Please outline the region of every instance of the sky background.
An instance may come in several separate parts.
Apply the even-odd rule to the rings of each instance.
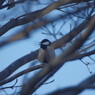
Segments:
[[[50,78],[47,82],[54,80],[55,81],[51,83],[46,85],[42,85],[34,94],[41,95],[45,95],[45,93],[51,92],[51,91],[62,88],[72,86],[74,86],[78,84],[88,77],[95,73],[95,63],[87,57],[86,57],[82,59],[84,60],[82,61],[86,62],[90,62],[91,64],[90,63],[89,67],[92,72],[92,74],[90,74],[86,66],[79,60],[66,62],[64,66],[62,66],[62,67],[54,76]],[[41,29],[42,28],[38,29],[35,35],[31,35],[28,39],[19,41],[17,41],[9,45],[5,46],[2,48],[0,48],[0,71],[1,71],[13,62],[19,58],[39,48],[39,43],[42,39],[47,38],[52,41],[54,41],[54,38],[51,36],[46,35],[42,34],[43,30]],[[0,24],[1,26],[11,19],[11,18],[16,17],[26,12],[24,11],[27,10],[27,6],[26,8],[24,4],[23,5],[19,5],[19,7],[15,7],[9,10],[6,9],[0,10]],[[24,26],[20,26],[15,28],[14,28],[8,31],[8,33],[7,33],[0,38],[0,40],[5,39],[6,39],[12,34],[15,32],[18,32]],[[95,95],[95,91],[93,90],[86,90],[79,94],[80,95]],[[23,66],[11,75],[18,73],[16,72],[18,72],[23,70],[30,66],[31,62],[29,62],[29,63],[24,66]],[[44,7],[44,5],[42,6],[37,6],[33,5],[31,9],[33,10],[33,11]],[[69,30],[70,29],[65,26],[68,26],[69,27],[69,22],[68,24],[65,25],[64,24],[65,33],[68,33]],[[22,82],[22,77],[18,78],[18,81],[16,85],[20,85]],[[12,89],[8,89],[5,91],[9,94],[15,91]],[[14,81],[3,86],[9,86],[14,84],[15,83],[15,79]],[[56,54],[57,56],[59,55],[61,51],[60,50],[56,50]],[[38,71],[32,71],[34,72],[28,74],[34,75],[33,74]],[[2,91],[1,93],[2,95],[6,95],[5,92]],[[55,14],[55,11],[53,11],[52,16],[56,15]],[[59,26],[55,25],[57,26],[56,30],[56,32]],[[93,56],[90,56],[94,58],[95,58],[94,54]],[[52,31],[51,27],[50,30]],[[39,61],[38,64],[40,64]],[[16,89],[19,90],[19,88]],[[25,10],[22,9],[24,8]],[[17,10],[19,11],[16,11]],[[56,12],[57,14],[57,11]],[[11,14],[13,15],[10,15]],[[60,26],[60,23],[59,24]],[[58,37],[59,39],[59,36]]]

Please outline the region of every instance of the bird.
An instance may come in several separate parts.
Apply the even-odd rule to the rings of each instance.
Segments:
[[[48,39],[44,39],[40,42],[39,46],[40,44],[40,48],[38,54],[38,60],[44,65],[48,63],[55,57],[55,53],[54,49],[51,45],[51,43]]]

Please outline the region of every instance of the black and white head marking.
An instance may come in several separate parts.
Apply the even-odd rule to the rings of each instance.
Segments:
[[[43,39],[40,43],[40,47],[38,55],[38,60],[42,63],[48,63],[55,57],[55,53],[54,49],[51,45],[51,42],[47,39]]]
[[[51,45],[51,42],[47,39],[45,39],[41,41],[40,44],[40,48],[45,49],[43,50],[47,49],[47,47]]]

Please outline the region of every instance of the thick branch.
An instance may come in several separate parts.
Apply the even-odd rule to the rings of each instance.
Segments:
[[[86,40],[91,34],[91,32],[92,34],[95,27],[95,15],[89,24],[89,28],[86,30],[88,31],[86,31],[77,39],[75,43],[71,45],[68,49],[64,51],[62,55],[56,58],[53,58],[55,59],[50,62],[50,64],[49,62],[45,68],[44,67],[42,71],[41,71],[28,81],[27,84],[26,83],[24,87],[23,87],[20,95],[26,94],[29,95],[34,92],[32,91],[35,86],[48,74],[54,70],[56,71],[49,77],[51,77],[57,70],[61,69],[60,68],[64,63],[65,61],[66,63],[66,57],[70,56],[72,54],[83,45],[83,44]]]
[[[84,2],[93,1],[91,0],[65,0],[67,1],[61,0],[59,0],[55,2],[45,8],[44,9],[33,12],[27,15],[27,18],[26,16],[22,18],[22,16],[19,17],[21,18],[16,18],[11,20],[0,28],[0,36],[1,36],[6,33],[6,32],[12,28],[14,28],[14,27],[28,23],[31,21],[32,21],[41,17],[47,14],[57,8],[63,5],[69,4],[72,3]]]
[[[52,47],[54,47],[56,49],[62,47],[67,43],[70,41],[83,30],[84,30],[90,20],[93,16],[91,18],[87,20],[87,19],[82,23],[75,28],[69,33],[58,40],[52,43]],[[26,37],[32,29],[35,29],[40,27],[44,25],[45,24],[47,24],[54,21],[59,20],[61,19],[59,18],[57,18],[53,20],[49,20],[44,23],[44,19],[43,22],[41,19],[39,22],[35,23],[31,26],[30,25],[27,29],[26,27],[24,31],[11,36],[10,38],[4,41],[0,42],[0,47],[1,47],[8,44],[13,42],[17,40],[21,40],[19,39]],[[65,19],[66,14],[64,17]]]
[[[34,66],[20,72],[14,75],[7,79],[0,81],[0,86],[10,82],[23,75],[27,73],[35,70],[43,68],[42,67],[42,65],[36,65],[38,66]]]
[[[49,20],[44,22],[44,20],[40,20],[39,22],[35,23],[31,26],[30,26],[23,31],[14,35],[13,35],[8,39],[1,42],[0,43],[0,47],[13,42],[17,40],[19,40],[25,37],[28,37],[26,36],[30,34],[28,33],[34,29],[36,29],[42,26],[51,22],[56,21],[62,19],[59,17],[52,20]],[[57,41],[57,45],[55,41],[52,45],[55,49],[62,47],[67,43],[73,39],[76,35],[84,29],[89,21],[90,21],[91,17],[87,20],[87,19],[82,23],[75,28],[69,33],[62,38],[58,40]],[[27,16],[33,13],[29,13],[29,14],[23,15],[17,18],[23,17],[27,18]],[[75,14],[79,12],[79,10],[72,12],[72,14]],[[69,14],[67,14],[61,17],[65,19],[68,15]],[[85,10],[85,8],[84,8],[80,10]],[[10,25],[10,23],[7,24]]]
[[[31,53],[26,55],[12,63],[6,68],[2,71],[0,73],[0,81],[3,80],[8,77],[16,70],[25,64],[33,60],[37,59],[38,51],[39,50],[32,52]]]
[[[12,74],[14,71],[26,63],[32,60],[32,58],[28,59],[28,57],[26,57],[27,55],[24,57],[23,58],[19,59],[10,65],[9,67],[6,68],[5,70],[4,70],[0,73],[0,80],[4,79],[9,76],[9,75]],[[88,22],[87,20],[82,23],[81,25],[79,25],[76,29],[71,31],[71,33],[73,38],[73,35],[75,32],[77,32],[76,34],[81,31],[78,31],[78,32],[76,30],[81,30],[84,29],[85,26]],[[70,40],[70,37],[69,37],[70,34],[66,35],[66,37],[64,37],[58,41],[61,41],[62,40],[63,41],[63,43],[60,44],[64,44],[64,41],[66,37],[68,38],[68,41]],[[59,42],[55,42],[55,45],[58,44]],[[24,62],[24,63],[23,60],[29,60]],[[36,54],[34,52],[32,56]],[[31,56],[31,54],[28,55],[28,56]],[[12,65],[13,68],[11,68],[11,65]],[[9,72],[6,71],[8,70]],[[62,40],[63,38],[64,40]],[[22,65],[21,63],[23,63]],[[10,69],[12,69],[11,71]],[[2,74],[4,74],[2,75]],[[75,35],[74,35],[75,36]],[[67,41],[67,40],[66,40]],[[24,58],[25,58],[25,59]],[[27,58],[27,59],[26,58]],[[33,58],[34,59],[34,58]],[[21,60],[22,60],[22,61]],[[14,65],[15,64],[15,65]],[[3,76],[3,77],[2,77]]]
[[[83,21],[83,22],[73,29],[67,34],[61,38],[56,41],[55,40],[52,44],[52,47],[56,48],[54,49],[61,48],[67,44],[69,42],[82,31],[86,28],[87,25],[90,21],[90,19],[88,20]],[[91,18],[92,18],[92,17],[91,16]]]
[[[74,92],[81,90],[93,89],[94,91],[95,87],[95,86],[91,86],[87,85],[88,86],[82,85],[81,86],[80,85],[74,86],[61,89],[57,90],[47,94],[45,95],[75,95],[71,93]],[[84,81],[89,81],[87,79]],[[95,75],[94,74],[94,76],[95,76]],[[79,93],[78,92],[78,94],[79,94]]]

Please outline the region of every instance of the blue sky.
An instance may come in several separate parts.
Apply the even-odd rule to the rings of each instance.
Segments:
[[[66,62],[64,66],[52,77],[47,81],[50,81],[54,79],[55,81],[51,83],[46,85],[42,85],[36,92],[36,94],[41,95],[45,95],[45,93],[47,93],[59,88],[72,86],[76,85],[91,75],[88,70],[86,66],[81,62],[78,60],[74,61],[72,61]],[[0,49],[0,71],[1,71],[17,59],[39,48],[39,45],[38,45],[41,40],[45,38],[52,39],[50,40],[54,41],[53,37],[47,35],[43,35],[42,33],[43,31],[42,29],[38,29],[36,34],[31,36],[31,37],[25,40],[17,41],[11,44]],[[2,10],[0,10],[0,13],[3,15],[0,15],[0,19],[1,18],[4,16],[8,16],[4,18],[4,19],[5,20],[1,19],[0,25],[2,25],[8,21],[13,17],[15,16],[16,17],[19,15],[23,14],[24,12],[22,8],[18,8],[16,7],[14,8],[6,11],[6,9]],[[1,39],[6,39],[11,34],[12,34],[18,30],[22,28],[20,27],[22,26],[11,29],[10,31],[0,38]],[[90,60],[90,59],[86,57],[86,58],[82,59],[86,62],[90,62],[93,64],[89,65],[89,67],[92,72],[92,74],[95,73],[95,66],[94,62]],[[87,91],[82,91],[84,92],[78,95],[95,95],[95,91],[93,90],[85,90]],[[28,62],[28,64],[22,67],[12,74],[14,74],[18,72],[27,68],[30,64]],[[18,78],[19,81],[18,81],[17,85],[20,85],[22,82],[22,77]],[[12,82],[5,85],[3,86],[6,86],[13,85],[15,81]],[[8,89],[6,90],[8,93],[12,93],[13,89]],[[15,12],[14,15],[10,15],[10,13],[14,12],[14,10]],[[65,29],[66,32],[68,32],[67,26]],[[35,10],[35,6],[34,6],[31,8]],[[57,49],[56,53],[60,52]],[[20,9],[19,11],[15,11],[15,10]],[[2,95],[5,93],[3,92],[2,92]],[[31,73],[34,74],[34,73],[35,72]],[[21,7],[20,4],[19,6]],[[69,23],[68,26],[69,28]],[[94,57],[95,57],[95,56],[91,56]],[[22,14],[19,14],[20,13]]]
[[[54,79],[55,81],[52,83],[45,85],[44,85],[35,92],[39,95],[44,95],[44,94],[56,89],[62,88],[63,87],[67,87],[76,85],[91,75],[88,70],[86,66],[81,62],[78,60],[74,61],[66,62],[64,66],[52,77],[47,81],[50,81]],[[14,61],[19,58],[22,57],[22,56],[27,54],[34,50],[39,48],[39,45],[36,43],[39,43],[40,40],[42,40],[42,38],[47,38],[47,36],[41,35],[41,38],[39,38],[35,40],[35,36],[34,39],[32,38],[30,38],[26,40],[20,41],[18,41],[3,48],[1,48],[0,55],[0,70],[2,70]],[[90,70],[93,72],[92,75],[95,71],[95,63],[94,65],[92,61],[87,58],[85,58],[84,61],[89,61],[93,64],[89,65]],[[95,91],[91,90],[86,90],[88,91],[84,91],[83,94],[79,94],[82,95],[95,95]],[[13,74],[17,73],[17,72],[25,69],[31,64],[28,64],[22,67],[14,73]],[[22,78],[21,80],[22,77],[17,79],[19,80],[17,84],[17,85],[21,84],[22,80],[21,82]],[[11,85],[9,84],[13,85],[15,81],[12,81],[14,82],[4,85],[6,86]],[[13,92],[12,91],[12,89],[8,90],[9,91],[5,90],[9,93]]]

